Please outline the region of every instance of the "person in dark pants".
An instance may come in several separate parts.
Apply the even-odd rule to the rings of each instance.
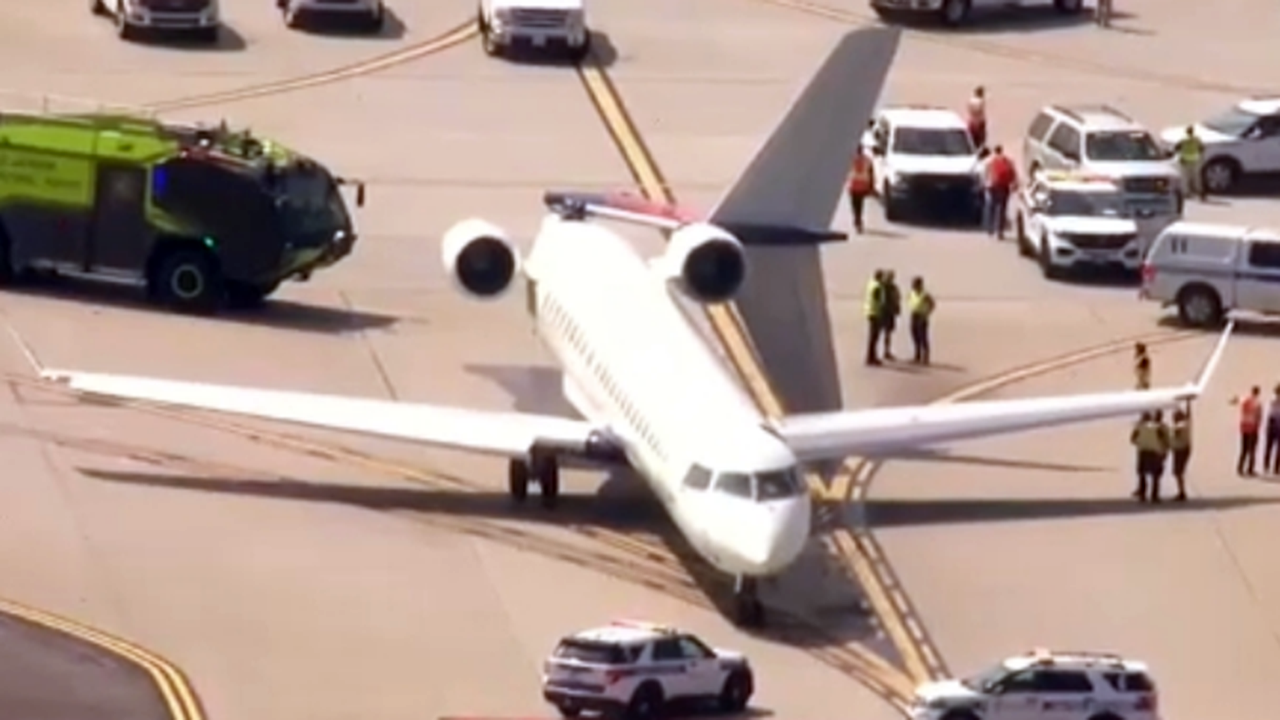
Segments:
[[[1185,474],[1191,453],[1192,444],[1191,439],[1191,404],[1188,400],[1184,407],[1177,410],[1173,416],[1173,424],[1170,436],[1170,446],[1172,451],[1173,467],[1173,473],[1177,486],[1175,501],[1183,502],[1187,500],[1185,485]]]
[[[1242,399],[1234,398],[1232,402],[1240,405],[1240,418],[1239,422],[1240,440],[1240,449],[1237,464],[1237,474],[1243,476],[1256,476],[1255,464],[1257,447],[1262,416],[1262,407],[1260,397],[1260,387],[1254,386],[1251,390],[1249,396]]]
[[[896,284],[894,272],[886,269],[883,276],[883,290],[884,300],[882,304],[881,331],[883,336],[884,358],[892,361],[895,357],[892,352],[892,336],[896,328],[896,320],[902,311],[900,290]]]
[[[935,303],[931,294],[925,289],[922,277],[916,276],[911,283],[911,290],[908,297],[908,310],[910,314],[910,327],[914,350],[913,363],[928,365],[930,361],[930,349],[929,324],[931,315],[935,307]]]
[[[1148,501],[1159,502],[1159,487],[1164,468],[1164,460],[1169,446],[1168,429],[1163,423],[1159,412],[1145,412],[1132,430],[1130,439],[1136,450],[1136,471],[1138,484],[1133,496],[1141,502]]]
[[[857,234],[861,234],[864,230],[863,219],[863,214],[866,198],[874,193],[875,184],[873,162],[865,150],[860,148],[855,156],[848,183],[848,191],[854,227]]]
[[[984,188],[985,192],[984,217],[984,226],[987,234],[998,239],[1003,239],[1007,218],[1007,209],[1009,197],[1016,187],[1017,180],[1015,167],[1009,157],[1004,154],[1002,146],[997,145],[985,162]]]
[[[884,310],[885,296],[883,280],[884,276],[884,270],[876,270],[873,276],[868,282],[864,302],[864,311],[868,324],[866,355],[866,365],[875,366],[883,364],[878,356],[879,343],[882,327],[881,323]]]
[[[1137,390],[1148,390],[1151,386],[1151,372],[1152,368],[1151,361],[1146,345],[1143,343],[1135,343],[1134,367],[1136,386]]]
[[[1264,471],[1273,474],[1280,474],[1280,384],[1274,388],[1274,396],[1268,407],[1266,419],[1266,429],[1264,449]]]

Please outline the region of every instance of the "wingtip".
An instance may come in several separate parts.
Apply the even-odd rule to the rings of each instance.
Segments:
[[[39,374],[40,378],[47,382],[66,385],[70,385],[72,378],[72,373],[63,370],[51,369],[42,369]]]

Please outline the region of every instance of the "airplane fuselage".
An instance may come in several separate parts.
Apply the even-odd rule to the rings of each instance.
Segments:
[[[638,474],[645,479],[691,545],[717,568],[735,575],[771,575],[790,564],[802,550],[809,535],[810,501],[797,472],[795,458],[782,441],[766,429],[759,412],[679,306],[665,278],[626,240],[604,226],[549,217],[544,222],[525,264],[529,304],[540,338],[563,366],[565,398],[590,421],[608,427]]]

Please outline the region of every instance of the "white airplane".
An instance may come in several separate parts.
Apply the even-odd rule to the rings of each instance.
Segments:
[[[563,393],[583,419],[459,408],[50,369],[41,374],[84,394],[164,403],[418,442],[508,458],[510,496],[521,502],[536,483],[544,505],[554,506],[559,490],[559,467],[566,461],[628,466],[647,482],[694,549],[718,569],[737,577],[736,618],[745,625],[764,622],[756,580],[787,568],[803,550],[810,534],[811,500],[799,473],[802,464],[936,444],[953,440],[1131,414],[1199,396],[1225,346],[1226,334],[1196,383],[1174,388],[1038,399],[844,411],[770,419],[763,416],[684,311],[680,301],[710,303],[731,300],[748,272],[743,243],[817,242],[835,237],[828,229],[848,166],[896,50],[898,31],[866,28],[846,35],[740,179],[705,222],[605,197],[549,192],[544,200],[550,208],[525,259],[501,228],[478,218],[457,223],[443,236],[443,259],[457,288],[476,298],[496,298],[522,280],[528,309],[538,333],[563,368]],[[669,244],[660,258],[644,258],[631,243],[592,218],[640,222],[669,233]]]

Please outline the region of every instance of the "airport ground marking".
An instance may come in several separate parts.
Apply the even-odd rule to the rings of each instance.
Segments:
[[[65,617],[10,600],[0,598],[0,612],[43,628],[57,632],[89,644],[123,659],[144,671],[155,686],[173,720],[203,720],[205,716],[202,708],[183,673],[170,661],[136,644]]]
[[[362,77],[425,58],[456,46],[477,36],[479,32],[476,20],[470,19],[426,40],[375,57],[319,72],[226,90],[161,101],[143,106],[147,111],[168,112],[242,101],[294,92]]]

